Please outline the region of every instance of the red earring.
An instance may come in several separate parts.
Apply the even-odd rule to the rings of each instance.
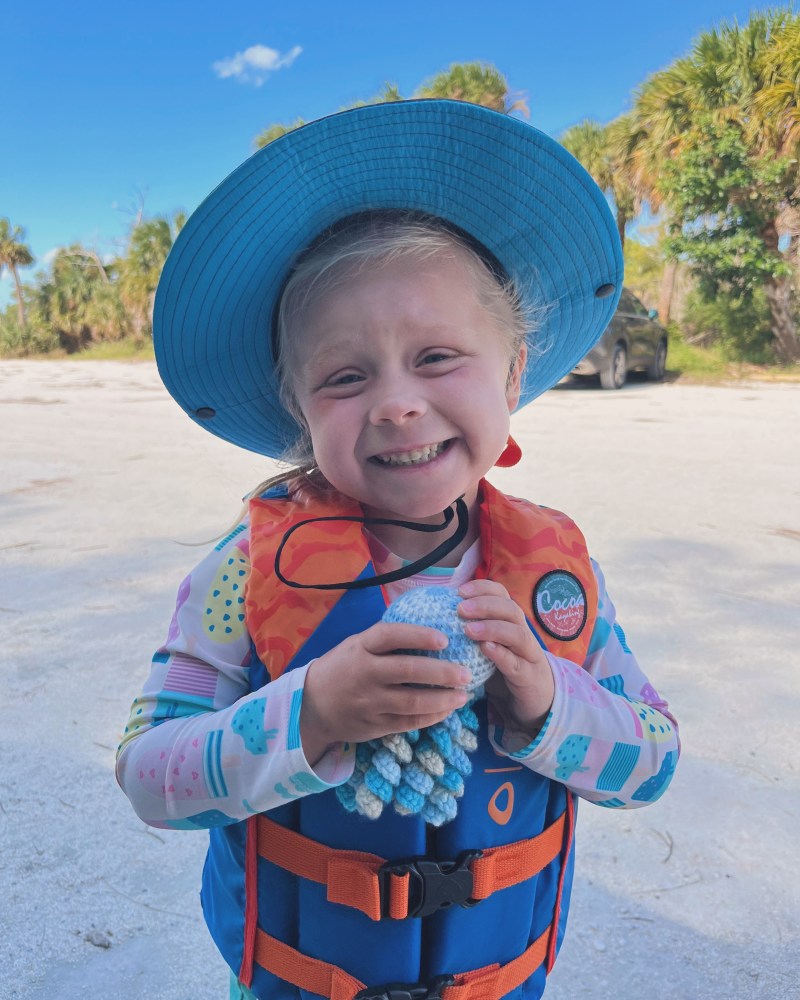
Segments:
[[[521,460],[522,454],[520,447],[514,439],[509,435],[506,447],[496,461],[495,466],[506,468],[515,466]]]

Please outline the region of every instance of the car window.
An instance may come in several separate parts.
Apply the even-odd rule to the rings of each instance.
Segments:
[[[648,311],[643,305],[633,294],[626,290],[622,290],[619,306],[619,311],[628,314],[647,317]]]

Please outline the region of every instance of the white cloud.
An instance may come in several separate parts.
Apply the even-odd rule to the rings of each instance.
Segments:
[[[250,83],[260,87],[272,72],[289,67],[302,52],[302,47],[296,46],[282,54],[274,49],[258,44],[249,47],[233,56],[218,61],[212,64],[212,68],[219,78],[224,79],[233,77],[242,83]]]
[[[62,247],[54,247],[42,255],[39,261],[48,267],[55,259],[61,248]]]

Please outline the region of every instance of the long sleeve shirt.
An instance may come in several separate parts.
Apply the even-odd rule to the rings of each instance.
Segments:
[[[308,663],[253,691],[249,671],[255,655],[245,626],[244,593],[249,571],[249,528],[246,520],[211,552],[182,582],[166,642],[154,655],[148,680],[134,702],[118,753],[117,778],[141,819],[155,828],[197,829],[237,822],[300,797],[344,784],[353,772],[355,747],[345,743],[332,746],[312,768],[302,749],[299,720]],[[643,674],[619,625],[599,567],[592,563],[598,584],[598,612],[585,662],[581,666],[546,652],[555,682],[555,697],[549,714],[536,737],[518,731],[490,704],[488,737],[497,751],[551,779],[562,783],[583,798],[610,808],[642,806],[660,796],[671,781],[679,753],[677,725],[666,704]],[[473,577],[477,564],[477,547],[472,546],[456,570],[437,569],[402,582],[393,595],[409,586],[436,584],[457,587]],[[391,568],[396,557],[377,546],[373,553],[379,573]]]

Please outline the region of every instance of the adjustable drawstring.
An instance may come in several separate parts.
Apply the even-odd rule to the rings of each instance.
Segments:
[[[327,516],[300,521],[286,532],[276,552],[274,566],[276,575],[281,582],[290,587],[298,589],[339,590],[354,590],[396,582],[419,573],[438,562],[457,547],[467,535],[469,524],[469,513],[462,496],[443,512],[444,522],[433,525],[386,518],[375,518],[352,516]],[[291,535],[304,525],[325,521],[340,521],[359,522],[365,525],[388,525],[407,528],[411,530],[430,533],[444,530],[452,521],[455,515],[458,520],[454,534],[428,554],[400,568],[380,575],[335,583],[311,584],[289,580],[280,569],[281,555]]]

